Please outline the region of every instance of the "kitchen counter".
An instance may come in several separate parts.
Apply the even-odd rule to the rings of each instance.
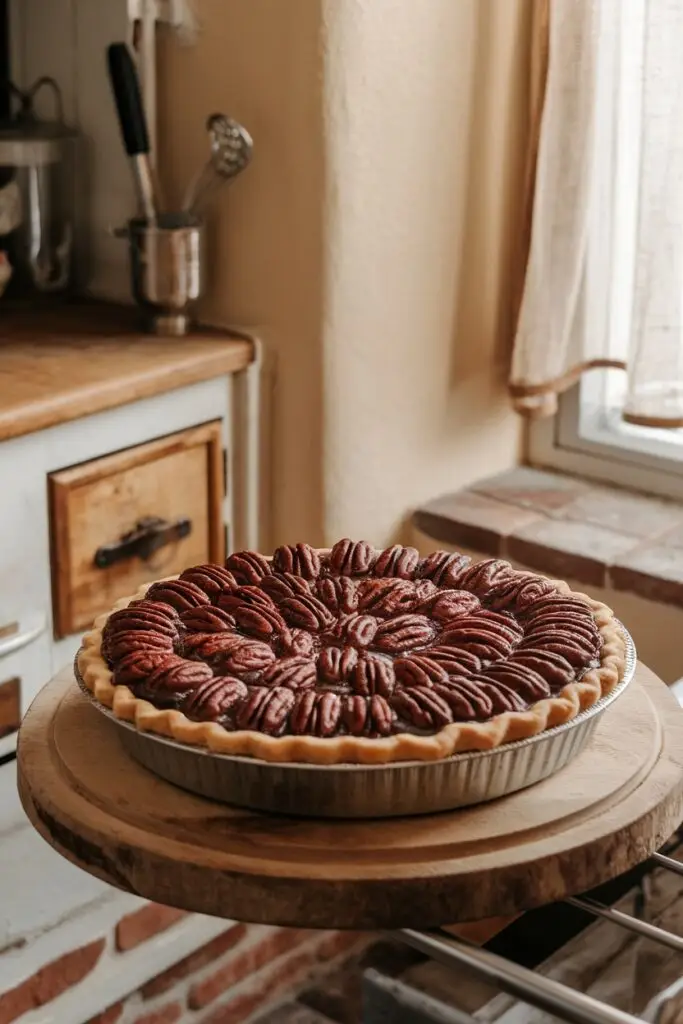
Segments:
[[[96,302],[88,302],[42,311],[4,309],[0,311],[0,442],[174,389],[245,369],[253,358],[253,345],[249,340],[224,330],[200,327],[184,338],[158,337],[140,332],[138,310]]]

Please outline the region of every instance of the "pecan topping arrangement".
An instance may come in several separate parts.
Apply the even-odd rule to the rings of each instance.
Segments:
[[[110,615],[102,634],[102,653],[112,670],[114,683],[161,708],[179,708],[193,722],[217,722],[227,730],[259,731],[270,736],[385,737],[400,733],[433,734],[456,722],[482,722],[500,713],[520,711],[557,694],[600,662],[602,639],[589,605],[576,596],[561,593],[547,580],[494,559],[473,563],[464,555],[440,551],[422,559],[415,548],[395,545],[379,552],[367,542],[344,539],[325,552],[303,543],[279,547],[271,560],[252,550],[233,553],[223,565],[198,565],[184,571],[178,579],[153,583],[145,597]]]

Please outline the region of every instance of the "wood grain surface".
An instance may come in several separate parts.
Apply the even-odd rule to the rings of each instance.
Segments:
[[[18,757],[20,795],[29,818],[50,844],[77,865],[119,887],[160,902],[226,918],[283,925],[363,929],[436,926],[510,915],[593,887],[641,862],[670,835],[683,816],[683,713],[665,686],[647,669],[639,665],[635,681],[603,716],[589,746],[559,775],[494,803],[438,815],[371,822],[310,820],[261,815],[210,802],[168,785],[133,762],[120,746],[117,725],[99,713],[77,687],[70,670],[62,672],[40,693],[21,726]]]
[[[117,600],[136,592],[143,583],[181,572],[185,567],[210,561],[221,562],[224,556],[223,494],[224,490],[221,423],[216,421],[50,474],[49,483],[54,626],[58,638],[89,628],[97,615],[110,609]],[[150,559],[129,558],[104,569],[95,565],[94,554],[102,545],[116,542],[143,517],[156,516],[171,522],[183,517],[192,521],[189,535],[163,546]]]
[[[185,338],[164,338],[141,333],[135,309],[93,302],[46,311],[4,310],[0,324],[0,441],[9,439],[211,378],[243,370],[253,358],[253,345],[249,339],[211,328],[200,328]]]

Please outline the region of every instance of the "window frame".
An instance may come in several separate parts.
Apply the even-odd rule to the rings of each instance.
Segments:
[[[583,380],[560,397],[558,412],[554,417],[532,420],[529,425],[527,440],[527,460],[531,465],[558,470],[626,488],[683,501],[683,430],[663,430],[633,427],[620,420],[618,411],[591,406],[590,399],[603,390],[593,380],[589,384],[590,372]],[[592,371],[596,375],[602,371]]]

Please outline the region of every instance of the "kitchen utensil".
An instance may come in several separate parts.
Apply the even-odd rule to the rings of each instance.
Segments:
[[[77,146],[78,135],[64,124],[60,91],[54,79],[42,77],[27,90],[21,90],[11,83],[0,86],[7,93],[11,116],[0,123],[0,250],[3,254],[2,276],[7,297],[34,299],[40,293],[67,292],[72,282],[72,264]],[[54,98],[55,116],[52,121],[37,120],[34,109],[36,97],[44,89],[51,89]]]
[[[125,149],[131,161],[143,217],[147,225],[156,223],[158,209],[157,190],[149,159],[150,146],[146,120],[137,73],[130,51],[125,43],[113,43],[108,47],[107,54],[109,75]]]
[[[205,206],[214,191],[223,184],[239,175],[250,162],[253,150],[253,141],[248,131],[240,124],[224,114],[213,114],[207,120],[206,127],[211,139],[211,157],[190,184],[186,192],[182,210],[196,214]]]
[[[185,215],[161,214],[153,225],[143,220],[133,220],[124,228],[114,233],[119,237],[127,238],[129,243],[132,295],[147,316],[149,329],[156,334],[184,335],[190,327],[192,307],[201,294],[203,273],[203,225],[198,221],[192,221]]]

